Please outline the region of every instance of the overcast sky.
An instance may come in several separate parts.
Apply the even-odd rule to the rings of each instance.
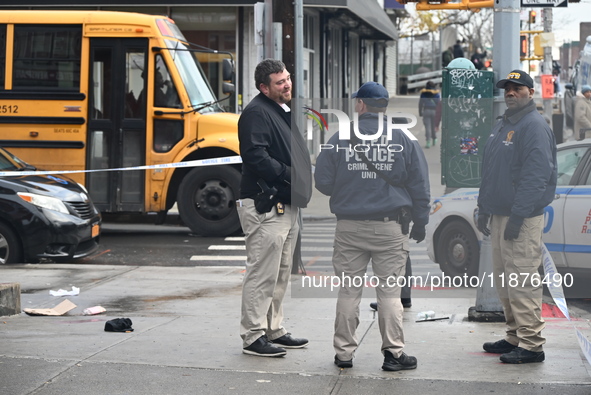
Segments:
[[[591,0],[581,0],[581,3],[569,3],[567,8],[553,8],[553,28],[555,35],[555,42],[556,46],[559,46],[566,42],[579,41],[579,27],[581,22],[591,22]]]

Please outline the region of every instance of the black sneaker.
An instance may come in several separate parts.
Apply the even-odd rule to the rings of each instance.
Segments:
[[[545,355],[543,351],[537,352],[530,351],[520,347],[515,347],[511,352],[505,353],[500,356],[500,360],[505,363],[516,364],[526,363],[541,362],[545,361]]]
[[[483,348],[486,352],[491,353],[495,353],[502,354],[509,353],[517,347],[503,339],[496,342],[487,342],[483,344]]]
[[[251,355],[259,356],[264,357],[281,357],[286,355],[286,350],[282,348],[275,346],[267,341],[266,337],[262,336],[257,340],[247,347],[243,349],[243,353]]]
[[[386,350],[384,353],[384,362],[381,368],[386,371],[394,371],[415,369],[417,366],[417,359],[413,356],[408,356],[403,352],[399,358],[394,358],[391,352]]]
[[[308,345],[309,343],[308,339],[300,338],[293,338],[290,333],[288,333],[280,337],[271,341],[271,343],[276,344],[284,348],[289,349],[293,349],[302,348]]]
[[[340,368],[352,368],[353,366],[353,360],[343,360],[345,361],[340,360],[335,354],[334,360],[334,364],[338,366]]]

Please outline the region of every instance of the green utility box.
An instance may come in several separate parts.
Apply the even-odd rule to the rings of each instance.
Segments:
[[[480,187],[482,152],[493,125],[493,71],[481,71],[462,68],[449,68],[442,71],[442,116],[441,139],[441,176],[442,184],[450,188],[473,187]]]

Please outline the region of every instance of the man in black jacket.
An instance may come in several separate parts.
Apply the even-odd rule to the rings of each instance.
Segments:
[[[308,344],[308,340],[292,337],[282,325],[283,317],[283,300],[290,278],[294,251],[299,230],[298,221],[299,209],[306,206],[311,196],[312,181],[310,157],[303,137],[297,129],[292,129],[290,110],[286,103],[290,102],[292,85],[289,74],[281,60],[266,59],[257,66],[255,72],[255,84],[260,93],[250,102],[241,115],[238,124],[241,156],[243,161],[238,212],[245,238],[247,257],[243,286],[241,314],[241,333],[244,354],[268,357],[278,357],[286,354],[285,348],[302,348]]]
[[[454,58],[460,58],[464,57],[464,53],[463,49],[461,45],[461,41],[459,40],[457,40],[455,45],[453,47],[453,52]]]
[[[505,363],[519,363],[542,362],[546,358],[542,348],[545,340],[541,333],[545,325],[541,315],[542,299],[542,282],[537,271],[542,263],[542,233],[544,226],[544,208],[554,200],[557,179],[556,146],[554,134],[544,119],[539,113],[533,100],[534,89],[533,79],[522,70],[513,70],[506,78],[499,81],[496,86],[504,90],[505,102],[508,108],[494,127],[483,151],[482,178],[478,200],[478,229],[486,236],[491,236],[493,268],[495,283],[503,308],[507,325],[505,338],[495,342],[487,342],[482,346],[486,352],[502,354],[499,359]]]

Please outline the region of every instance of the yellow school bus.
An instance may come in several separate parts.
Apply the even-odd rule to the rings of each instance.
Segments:
[[[102,11],[0,11],[0,145],[31,164],[43,170],[90,170],[166,164],[238,155],[237,115],[223,112],[202,70],[195,51],[171,19],[162,16]],[[182,221],[199,235],[218,236],[230,234],[240,229],[235,203],[238,196],[240,164],[179,168],[170,167],[129,171],[105,171],[74,174],[73,178],[87,188],[96,206],[104,213],[156,213],[159,222],[176,202]],[[219,68],[224,80],[232,79],[231,62],[219,62]],[[226,82],[225,94],[233,91],[233,85]]]

